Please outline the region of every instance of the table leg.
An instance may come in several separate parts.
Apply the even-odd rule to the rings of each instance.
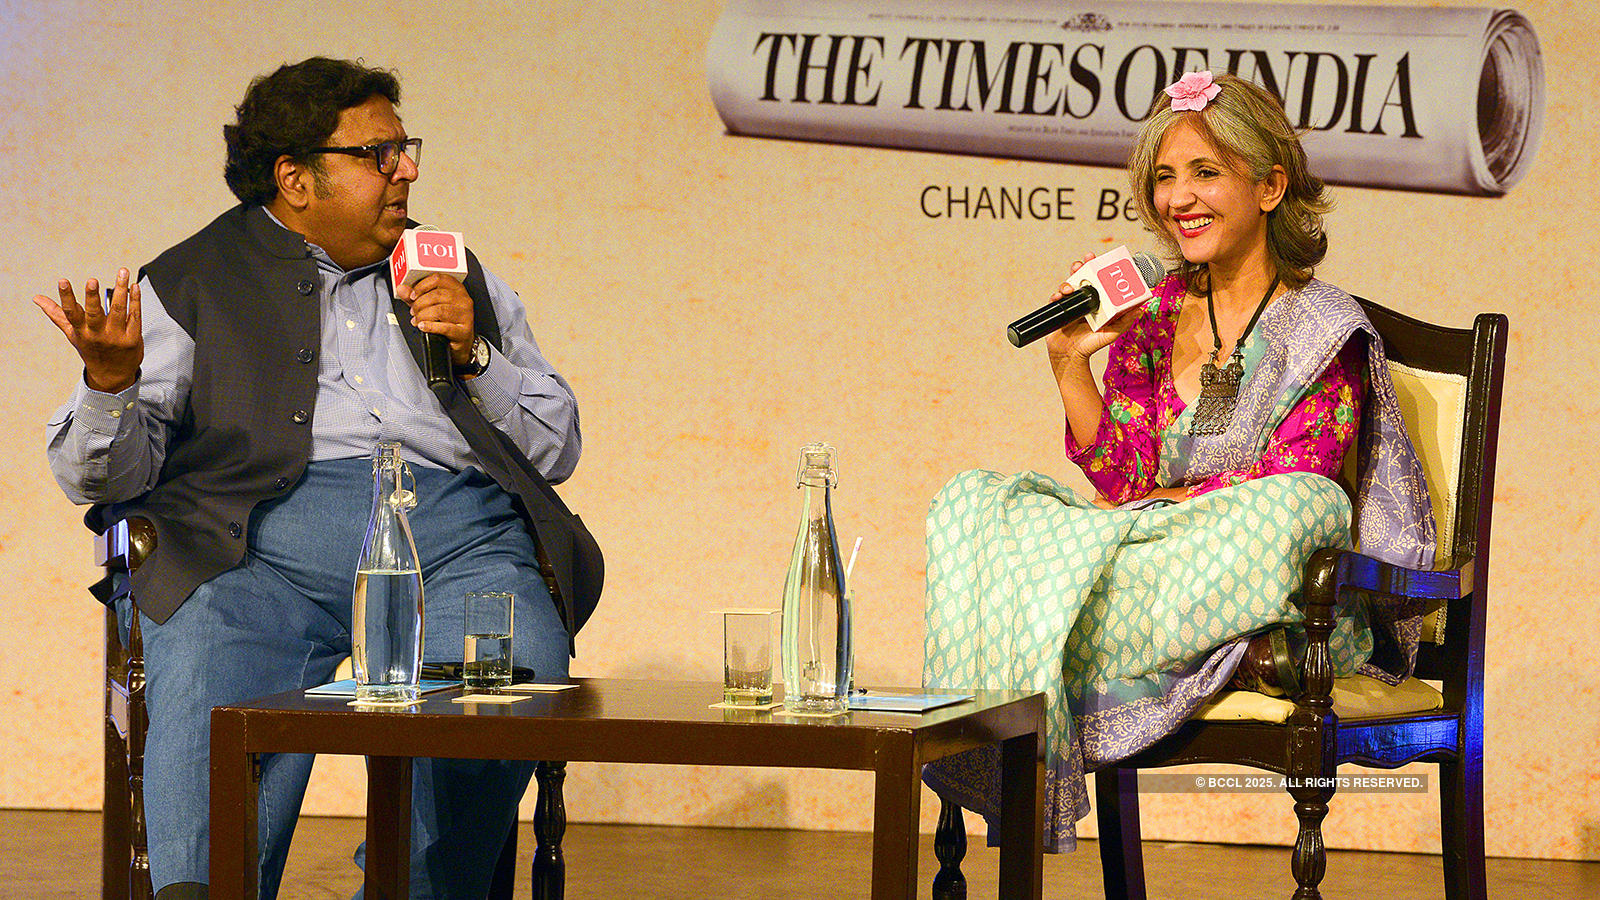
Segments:
[[[1140,819],[1138,804],[1138,769],[1112,766],[1095,771],[1095,801],[1101,862],[1107,895],[1143,900],[1146,896],[1143,869]]]
[[[1042,895],[1043,812],[1045,789],[1044,764],[1044,732],[1017,736],[1002,743],[1001,836],[999,880],[999,897],[1003,900],[1040,899]]]
[[[935,834],[934,843],[935,856],[940,864],[940,869],[933,879],[932,888],[932,900],[967,900],[967,883],[959,868],[967,850],[967,839],[961,806],[942,798]]]
[[[257,808],[260,775],[257,755],[245,751],[245,721],[242,715],[226,709],[216,709],[212,714],[210,758],[210,891],[217,897],[255,898],[258,894],[258,827]]]
[[[561,845],[567,823],[563,792],[566,763],[557,761],[545,762],[536,763],[535,773],[538,786],[534,818],[534,828],[537,843],[531,872],[534,897],[538,900],[564,900],[564,860]]]
[[[920,807],[920,774],[910,755],[883,753],[875,773],[875,796],[871,893],[872,900],[910,900],[917,896],[917,872]]]
[[[367,758],[368,784],[368,805],[365,868],[365,896],[374,900],[405,900],[409,899],[410,841],[413,759],[408,757],[372,757]]]

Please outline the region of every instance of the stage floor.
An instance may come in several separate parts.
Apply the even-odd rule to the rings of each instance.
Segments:
[[[733,900],[811,900],[868,896],[871,836],[859,833],[573,824],[566,836],[567,895],[574,898],[653,897],[729,898]],[[0,898],[69,898],[99,895],[99,813],[0,810]],[[1145,842],[1147,880],[1150,898],[1284,898],[1293,893],[1287,848]],[[360,819],[304,818],[298,827],[281,896],[298,900],[349,897],[359,883],[359,872],[348,860],[364,828]],[[1384,898],[1388,900],[1435,900],[1444,896],[1438,856],[1332,851],[1322,889],[1327,898]],[[1600,863],[1490,858],[1487,865],[1490,896],[1526,900],[1575,900],[1600,896]],[[1053,898],[1101,898],[1097,843],[1085,840],[1078,853],[1045,857],[1045,896]],[[973,842],[963,867],[973,898],[992,896],[997,854]],[[524,822],[519,837],[519,871],[527,872],[535,842],[530,824]],[[926,835],[918,875],[926,884],[938,868]],[[527,877],[521,876],[519,897],[529,896]]]

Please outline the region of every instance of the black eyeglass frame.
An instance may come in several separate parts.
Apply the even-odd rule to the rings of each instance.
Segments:
[[[403,153],[411,158],[414,165],[420,166],[422,139],[415,137],[402,140],[389,140],[366,145],[337,147],[317,147],[307,149],[306,154],[323,153],[333,153],[372,158],[381,175],[392,176],[398,168],[400,156]],[[382,156],[386,147],[394,147],[394,153],[387,169],[383,164]]]

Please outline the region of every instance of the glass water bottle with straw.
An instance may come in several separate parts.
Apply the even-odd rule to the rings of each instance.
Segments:
[[[797,482],[803,496],[801,517],[789,566],[783,600],[782,662],[785,685],[784,707],[791,712],[830,713],[846,709],[851,680],[851,617],[831,509],[831,488],[836,482],[833,447],[823,443],[812,443],[801,449]]]

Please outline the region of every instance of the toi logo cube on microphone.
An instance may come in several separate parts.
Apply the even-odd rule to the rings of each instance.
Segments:
[[[1068,279],[1073,288],[1092,283],[1098,289],[1100,298],[1099,306],[1084,317],[1093,329],[1100,330],[1108,322],[1130,307],[1151,299],[1152,293],[1137,268],[1130,252],[1125,245],[1098,256],[1083,266]]]
[[[445,274],[463,281],[467,272],[465,248],[461,233],[418,229],[406,229],[391,254],[389,262],[393,285],[412,285],[429,274]]]

